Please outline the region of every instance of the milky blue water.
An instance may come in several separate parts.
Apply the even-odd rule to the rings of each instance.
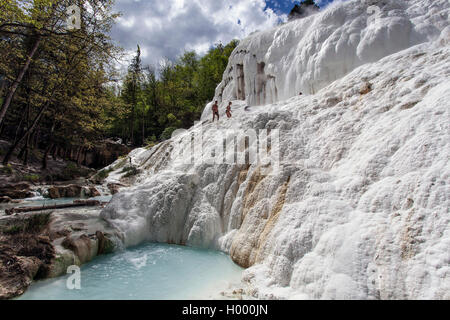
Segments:
[[[66,204],[73,203],[74,200],[97,200],[103,202],[109,202],[113,196],[109,195],[107,196],[103,196],[93,197],[88,199],[79,197],[75,198],[65,198],[53,199],[45,198],[41,196],[37,196],[32,198],[25,199],[18,203],[8,203],[0,204],[0,210],[9,209],[9,208],[18,207],[41,206],[48,206],[62,204]]]
[[[213,297],[219,292],[227,288],[229,284],[240,280],[242,269],[231,261],[228,255],[215,251],[163,244],[145,244],[117,253],[98,257],[93,261],[81,267],[81,290],[67,290],[66,282],[70,275],[55,279],[50,279],[33,283],[27,292],[20,299],[66,300],[79,299],[83,300],[98,299],[102,300],[121,299],[207,299]]]

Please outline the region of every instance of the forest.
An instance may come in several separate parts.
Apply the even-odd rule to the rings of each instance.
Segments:
[[[82,165],[87,152],[106,139],[120,141],[129,147],[150,146],[169,138],[175,129],[189,127],[198,119],[206,103],[213,98],[215,87],[219,83],[231,53],[238,43],[236,39],[225,45],[220,43],[211,47],[206,55],[200,56],[194,51],[186,51],[175,60],[165,59],[157,65],[144,65],[141,59],[141,51],[138,45],[125,73],[117,67],[125,56],[125,50],[117,45],[110,37],[110,31],[120,13],[114,11],[114,0],[19,0],[1,0],[0,6],[0,135],[3,146],[0,150],[1,161],[5,167],[15,158],[25,166],[31,161],[39,161],[43,169],[47,168],[48,158],[52,156],[70,160]],[[80,9],[80,21],[72,20],[70,8],[75,3]],[[79,28],[71,28],[71,23],[78,23]]]

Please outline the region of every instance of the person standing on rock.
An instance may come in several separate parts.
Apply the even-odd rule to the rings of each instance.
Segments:
[[[231,108],[232,102],[229,102],[229,104],[226,108],[226,114],[228,118],[231,118],[232,116],[231,112]]]
[[[212,121],[214,122],[216,115],[217,117],[218,122],[219,120],[219,112],[218,101],[215,101],[215,102],[212,107],[213,115],[213,119]]]

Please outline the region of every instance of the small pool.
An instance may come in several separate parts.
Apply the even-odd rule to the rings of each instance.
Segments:
[[[239,283],[243,269],[232,262],[228,255],[220,252],[172,245],[150,243],[142,245],[113,254],[99,257],[93,261],[81,267],[81,290],[67,290],[66,282],[70,275],[56,279],[50,279],[33,283],[29,289],[20,299],[35,300],[52,300],[56,299],[67,300],[86,300],[97,299],[101,300],[132,299],[140,300],[167,299],[200,299],[219,298],[220,291],[226,289],[232,283]]]
[[[74,200],[97,200],[101,202],[107,202],[111,201],[112,195],[104,195],[106,196],[101,196],[89,198],[79,198],[81,197],[73,198],[67,198],[53,199],[45,198],[41,196],[37,196],[32,198],[23,199],[20,203],[10,203],[0,204],[0,210],[11,209],[9,208],[18,207],[43,206],[48,206],[62,204],[66,204],[73,203]]]

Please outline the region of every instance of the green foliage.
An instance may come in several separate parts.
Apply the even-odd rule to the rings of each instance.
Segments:
[[[131,166],[127,166],[129,167],[124,167],[121,172],[121,173],[125,173],[132,170],[134,168]]]
[[[106,179],[109,175],[109,173],[113,170],[109,169],[108,170],[106,169],[102,169],[104,170],[100,170],[95,176],[97,178],[102,181]]]
[[[213,98],[217,84],[221,81],[229,57],[239,42],[235,40],[226,45],[220,43],[210,48],[206,55],[200,57],[195,51],[187,51],[174,61],[165,61],[158,66],[143,67],[139,45],[124,78],[120,79],[114,71],[114,64],[121,52],[110,39],[109,34],[117,16],[113,11],[114,0],[97,0],[75,1],[75,4],[87,2],[97,14],[91,16],[87,10],[82,10],[81,29],[68,32],[65,27],[66,15],[65,10],[71,1],[41,0],[0,0],[0,74],[3,79],[15,79],[19,73],[34,45],[38,44],[37,49],[9,107],[2,125],[3,138],[17,142],[16,135],[21,139],[15,149],[22,148],[28,137],[23,134],[31,127],[29,136],[38,140],[29,142],[47,151],[40,154],[53,155],[51,149],[60,151],[74,161],[82,160],[79,150],[89,150],[106,137],[118,137],[131,146],[153,146],[161,140],[169,139],[175,129],[191,127],[200,116],[205,104]],[[82,169],[70,163],[56,179],[69,180],[81,175]],[[1,90],[2,100],[10,83]],[[96,174],[104,179],[109,172]],[[114,88],[111,79],[119,79]],[[4,24],[5,21],[15,23],[11,25]]]
[[[73,162],[68,162],[66,166],[66,169],[72,171],[77,170],[78,168],[77,164],[76,164]]]
[[[174,131],[178,129],[175,127],[167,127],[163,132],[160,137],[160,138],[162,141],[167,140],[171,138]]]
[[[2,231],[6,234],[16,234],[22,232],[23,229],[22,226],[17,225],[13,225],[8,227],[4,230]]]
[[[21,1],[13,0],[2,0],[0,7],[0,21],[6,20],[18,22],[18,23],[31,25],[39,29],[44,28],[45,20],[42,18],[49,18],[48,8],[55,4],[56,0],[19,0]]]
[[[13,174],[14,171],[11,165],[9,163],[8,165],[0,167],[0,174],[10,175]]]
[[[85,170],[77,165],[76,163],[72,162],[68,162],[68,163],[65,168],[64,173],[70,178],[76,178],[82,176],[84,176]]]
[[[133,166],[129,166],[124,168],[121,173],[127,173],[123,176],[126,177],[130,177],[138,175],[141,171],[135,167]]]
[[[145,148],[149,149],[153,147],[157,144],[157,139],[155,135],[153,135],[145,139],[144,146],[145,144]]]
[[[75,179],[81,177],[90,176],[88,175],[92,174],[92,169],[85,168],[77,165],[76,163],[72,162],[68,162],[68,163],[61,173],[58,174],[53,177],[53,180],[62,181],[67,181]]]
[[[40,213],[27,215],[23,218],[20,219],[13,224],[5,227],[1,231],[6,234],[15,234],[23,232],[28,232],[26,233],[35,232],[40,232],[49,224],[50,218],[51,213],[44,212],[46,213]]]
[[[27,181],[35,183],[40,181],[41,180],[41,176],[37,174],[27,174],[29,175],[24,175],[23,178],[24,181]]]
[[[108,173],[118,169],[125,166],[128,162],[128,160],[126,156],[121,158],[120,159],[120,160],[118,164],[117,164],[112,168],[108,170]]]
[[[235,40],[225,46],[220,43],[210,49],[205,56],[200,57],[193,51],[187,51],[174,62],[166,60],[162,62],[158,68],[141,66],[139,47],[130,65],[119,95],[111,98],[119,112],[110,126],[109,135],[118,136],[132,145],[152,146],[157,143],[156,137],[162,140],[169,139],[173,131],[180,128],[189,128],[200,117],[205,104],[213,98],[217,84],[221,81],[223,73],[228,63],[228,59],[239,41]]]
[[[115,74],[112,68],[119,51],[110,38],[109,34],[117,14],[113,13],[114,0],[59,1],[55,0],[0,0],[0,74],[2,79],[8,79],[7,87],[2,88],[3,99],[10,87],[11,80],[16,79],[21,72],[28,58],[31,57],[29,66],[19,84],[3,121],[3,137],[10,141],[21,141],[15,148],[21,148],[26,141],[27,135],[39,137],[34,143],[43,149],[54,146],[66,150],[82,148],[88,149],[104,138],[111,125],[111,116],[115,117],[119,108],[106,87]],[[90,14],[88,10],[81,10],[81,29],[68,31],[66,27],[66,10],[69,5],[76,4],[83,8],[85,2],[96,14]]]
[[[177,120],[176,116],[171,113],[170,112],[167,116],[167,119],[169,123],[175,123]]]

